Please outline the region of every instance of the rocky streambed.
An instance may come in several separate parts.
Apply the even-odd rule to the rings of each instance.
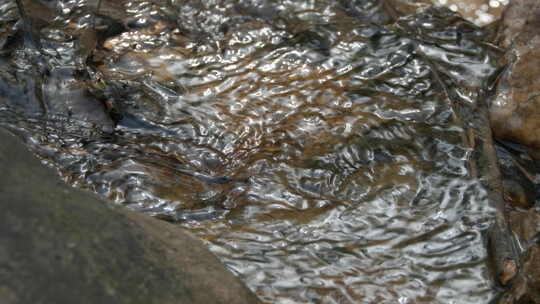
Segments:
[[[534,104],[538,89],[537,22],[540,10],[535,1],[513,0],[499,22],[481,28],[446,8],[432,8],[427,1],[387,0],[319,1],[34,1],[0,2],[0,125],[22,139],[45,164],[56,169],[66,183],[97,193],[111,205],[118,205],[174,223],[202,239],[211,251],[265,303],[538,303],[539,226],[537,196],[537,147]],[[50,286],[98,280],[105,273],[134,268],[133,279],[121,286],[117,276],[89,288],[104,297],[111,290],[125,291],[128,303],[134,294],[161,295],[170,301],[191,302],[180,294],[206,285],[208,296],[229,303],[227,296],[256,301],[242,286],[222,285],[183,278],[177,274],[207,266],[199,260],[213,259],[198,251],[192,261],[188,252],[166,249],[180,242],[192,245],[185,231],[117,209],[109,212],[100,202],[81,203],[75,190],[66,201],[37,194],[59,186],[49,186],[48,178],[26,179],[17,174],[17,166],[37,166],[33,160],[16,158],[17,152],[5,152],[2,191],[11,198],[2,199],[6,217],[5,252],[0,255],[0,278],[15,277],[10,284],[0,285],[0,297],[24,304],[24,276],[14,277],[15,268],[30,265],[28,256],[43,251],[45,259],[66,265],[74,261],[94,261],[85,266],[57,272],[39,267],[36,272],[51,273]],[[112,252],[105,258],[53,253],[60,248],[78,248],[70,229],[82,229],[76,238],[98,236],[93,250],[85,240],[81,248],[91,253]],[[107,233],[102,243],[94,221],[88,223],[85,214],[111,226],[104,231],[119,231],[115,249]],[[45,248],[31,232],[42,229],[53,246]],[[158,254],[138,243],[160,243]],[[17,225],[24,227],[20,243],[13,240]],[[4,134],[5,150],[19,144]],[[155,283],[162,279],[169,292],[162,295]],[[124,247],[142,248],[135,260]],[[130,295],[128,285],[143,280]],[[74,221],[62,222],[73,213]]]

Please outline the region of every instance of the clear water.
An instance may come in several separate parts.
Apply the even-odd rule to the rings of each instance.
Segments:
[[[67,182],[93,191],[115,203],[180,224],[195,234],[265,302],[279,303],[488,303],[495,295],[486,264],[486,251],[482,236],[493,216],[480,181],[470,133],[474,131],[474,117],[468,116],[480,99],[484,88],[497,69],[497,55],[486,45],[486,32],[446,9],[431,9],[397,20],[377,1],[296,0],[292,1],[102,1],[97,34],[91,29],[96,3],[83,1],[43,1],[39,10],[27,10],[36,30],[33,36],[23,31],[14,2],[1,0],[0,123],[18,133],[45,162],[56,168]],[[40,27],[37,12],[50,11],[53,17]]]

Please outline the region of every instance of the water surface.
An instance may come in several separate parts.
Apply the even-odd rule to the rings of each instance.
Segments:
[[[495,296],[486,265],[486,251],[482,236],[492,218],[486,191],[480,183],[472,137],[475,119],[467,115],[478,103],[497,68],[496,55],[486,42],[487,33],[446,9],[430,9],[397,20],[394,11],[377,1],[104,1],[94,22],[96,3],[83,1],[37,2],[54,17],[42,23],[36,14],[31,36],[17,20],[16,4],[5,0],[1,4],[0,123],[18,133],[45,162],[57,169],[68,183],[94,191],[110,201],[185,226],[206,241],[210,249],[264,301],[276,303],[487,303]]]

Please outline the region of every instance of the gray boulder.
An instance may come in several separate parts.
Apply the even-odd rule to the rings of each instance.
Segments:
[[[210,253],[199,240],[175,226],[116,207],[108,206],[93,195],[73,188],[63,183],[53,171],[43,166],[25,147],[20,141],[5,131],[0,130],[0,243],[0,303],[6,304],[110,303],[258,303],[257,298]]]

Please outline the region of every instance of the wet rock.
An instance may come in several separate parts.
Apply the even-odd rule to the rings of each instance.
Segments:
[[[43,27],[52,22],[56,16],[53,9],[54,3],[48,1],[44,1],[36,0],[38,1],[18,0],[17,5],[24,7],[24,11],[26,15],[31,21],[32,25],[39,28]]]
[[[514,207],[527,209],[532,207],[534,204],[534,198],[531,197],[534,195],[534,192],[528,191],[520,184],[514,180],[508,179],[502,180],[504,190],[505,200],[510,203]]]
[[[404,16],[408,15],[413,14],[419,9],[430,7],[433,4],[431,0],[386,0],[386,6],[392,8],[396,12],[397,12],[399,16]]]
[[[503,266],[503,271],[499,274],[499,278],[498,278],[502,285],[505,286],[515,277],[518,271],[518,268],[517,263],[510,259],[508,259],[504,261]]]
[[[533,0],[513,0],[504,12],[499,31],[497,41],[500,46],[505,48],[509,48],[514,44],[525,44],[529,42],[539,34],[537,30],[540,23],[539,15],[540,13],[540,2]]]
[[[513,232],[517,235],[519,241],[525,249],[529,243],[534,242],[536,236],[540,235],[540,225],[537,224],[540,223],[540,213],[531,210],[526,212],[522,211],[514,211],[510,212],[509,217],[510,224]]]
[[[73,122],[78,125],[91,128],[98,132],[111,133],[114,128],[114,124],[104,103],[90,92],[92,87],[99,86],[95,72],[85,64],[97,44],[97,35],[89,26],[85,27],[77,25],[83,17],[68,22],[62,27],[65,31],[60,32],[52,26],[55,22],[48,14],[56,15],[54,9],[46,6],[39,1],[22,1],[17,1],[17,11],[21,19],[14,25],[6,26],[11,43],[2,50],[5,56],[0,59],[2,65],[8,66],[10,60],[24,53],[24,58],[13,65],[14,69],[9,73],[4,67],[1,78],[11,79],[0,87],[0,96],[7,106],[16,111],[23,112],[38,119],[59,118],[60,120]],[[26,83],[27,89],[21,91],[16,88],[21,83]]]
[[[540,229],[540,213],[533,209],[526,211],[511,211],[508,216],[511,228],[516,237],[521,249],[521,259],[520,272],[513,281],[510,287],[503,296],[501,303],[540,303],[540,249],[539,245]]]
[[[512,303],[517,304],[536,304],[540,303],[540,246],[537,244],[532,246],[525,257],[523,265],[524,271],[516,279],[509,293],[505,295],[500,303],[504,304],[508,304]]]
[[[81,121],[92,123],[100,127],[105,133],[111,133],[114,128],[114,124],[109,115],[104,104],[102,102],[91,95],[86,87],[84,80],[77,79],[78,71],[71,67],[59,67],[49,71],[48,76],[46,77],[42,88],[45,107],[48,114],[59,115],[67,113],[70,118]]]
[[[524,274],[528,289],[530,291],[528,294],[524,294],[519,300],[518,303],[540,303],[540,245],[537,244],[529,250],[528,255],[525,260],[524,267],[526,269]]]
[[[529,153],[538,160],[538,150],[540,146],[539,121],[540,88],[540,2],[532,0],[518,0],[512,2],[503,15],[495,43],[506,50],[504,58],[506,62],[506,67],[499,77],[494,95],[490,107],[490,117],[494,135],[500,139],[520,144],[530,148]],[[524,161],[530,165],[522,165],[504,153],[499,153],[500,165],[503,172],[506,199],[515,207],[522,210],[510,212],[508,217],[512,230],[519,242],[522,255],[520,271],[503,298],[502,303],[540,303],[538,274],[540,257],[537,243],[539,218],[537,211],[531,208],[534,202],[532,189],[537,187],[534,174],[530,174],[527,170],[535,170],[534,161]]]
[[[534,182],[534,171],[536,167],[533,161],[526,158],[526,154],[515,151],[513,153],[501,145],[495,146],[501,172],[503,195],[506,202],[515,208],[528,209],[534,205],[536,193],[536,186]]]
[[[339,2],[348,14],[359,19],[360,20],[365,23],[383,24],[387,24],[395,20],[395,13],[391,7],[386,5],[388,3],[385,1],[361,0],[355,0],[351,1],[347,0],[341,0]]]
[[[490,117],[493,130],[496,137],[520,143],[529,147],[536,148],[540,147],[540,135],[537,131],[540,126],[539,114],[540,102],[540,2],[532,0],[518,0],[512,2],[504,14],[497,40],[498,45],[507,50],[505,56],[507,63],[506,68],[499,79],[495,95],[491,102]]]
[[[53,171],[45,168],[30,154],[22,144],[4,130],[0,130],[0,168],[2,175],[0,182],[0,266],[0,303],[10,304],[23,303],[232,303],[258,303],[257,299],[205,249],[199,241],[184,231],[164,222],[138,215],[128,211],[109,207],[91,195],[70,187],[61,182]]]

